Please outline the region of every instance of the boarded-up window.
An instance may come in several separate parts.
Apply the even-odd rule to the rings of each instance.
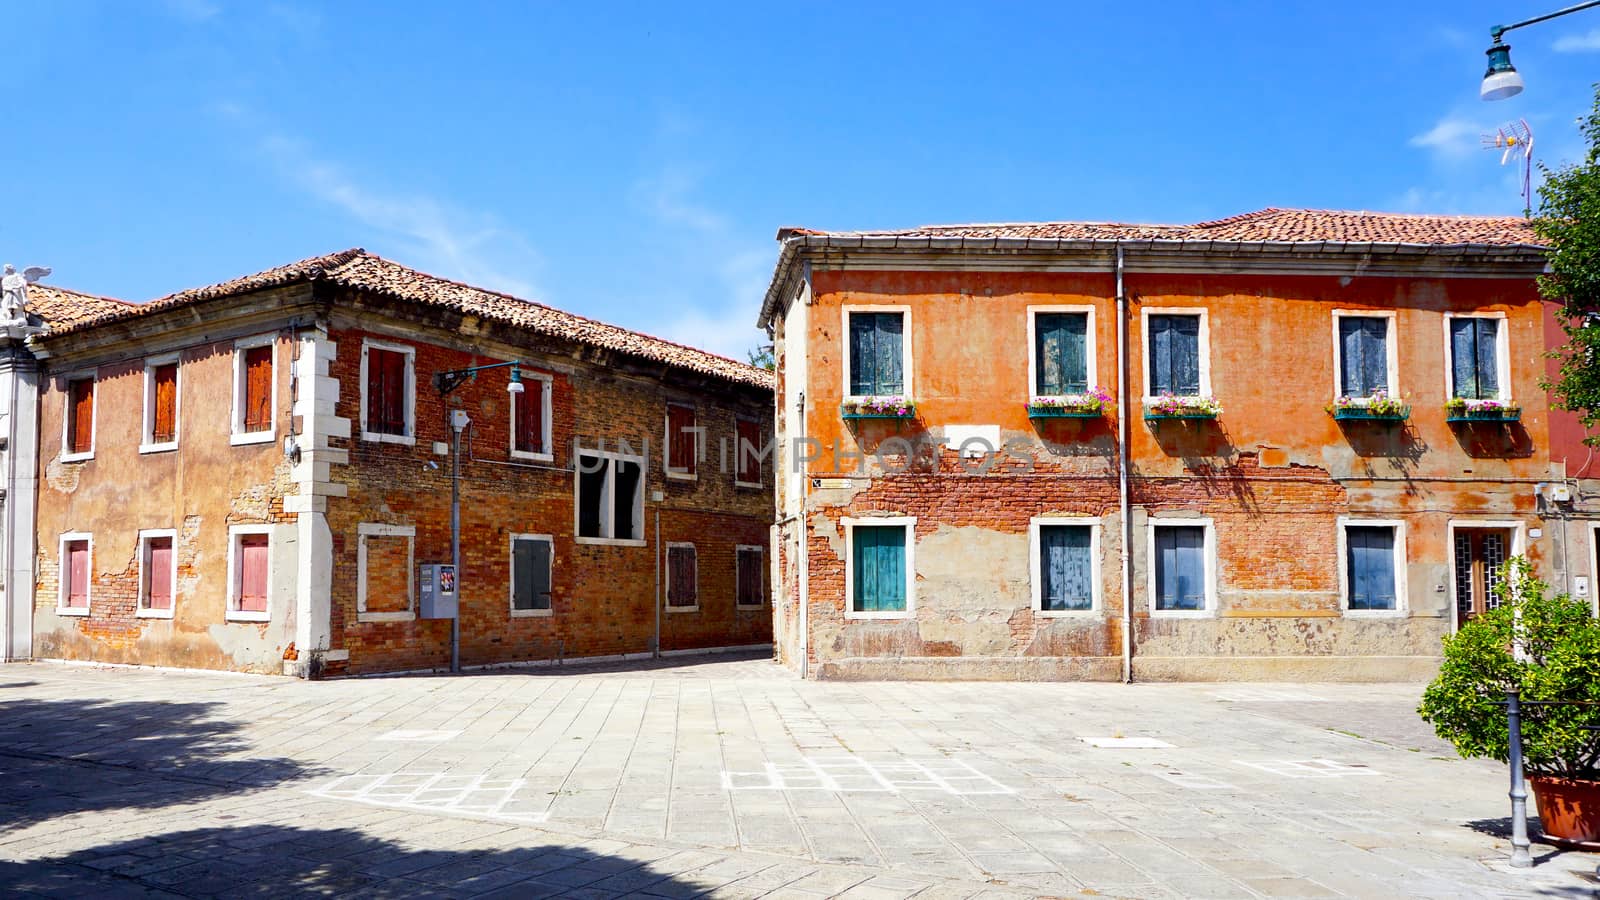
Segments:
[[[763,463],[765,455],[769,451],[760,422],[742,419],[737,421],[736,430],[736,481],[747,484],[761,484],[763,480]]]
[[[1035,394],[1043,396],[1055,396],[1086,393],[1088,388],[1087,329],[1087,313],[1040,313],[1035,316],[1035,365],[1036,375]]]
[[[1339,318],[1340,362],[1340,382],[1342,395],[1353,397],[1366,397],[1380,391],[1388,392],[1388,317],[1367,317],[1343,316]]]
[[[696,474],[698,434],[694,429],[696,424],[696,413],[692,406],[669,404],[667,408],[667,463],[669,474],[691,476]]]
[[[411,608],[411,537],[407,535],[386,535],[366,534],[359,536],[364,545],[365,577],[364,612],[409,612]]]
[[[79,539],[66,542],[64,548],[63,576],[66,580],[64,592],[65,607],[87,609],[89,605],[90,565],[90,552],[88,540]]]
[[[1094,562],[1092,554],[1092,530],[1089,526],[1039,525],[1040,600],[1041,610],[1048,611],[1088,610],[1093,607],[1093,584]]]
[[[257,432],[271,430],[272,423],[273,346],[252,347],[243,351],[243,379],[242,394],[243,404],[242,427],[245,432]]]
[[[264,534],[242,534],[237,536],[236,551],[236,609],[245,612],[266,612],[269,558],[269,537]]]
[[[897,526],[855,526],[852,530],[853,554],[853,586],[852,609],[857,612],[903,612],[906,608],[906,549],[907,527]]]
[[[512,609],[518,611],[551,610],[551,571],[552,551],[551,542],[543,538],[519,538],[512,540]]]
[[[903,314],[898,312],[851,312],[849,316],[849,372],[850,394],[857,396],[899,396],[905,391],[903,348]]]
[[[178,365],[174,362],[153,367],[150,371],[151,387],[151,432],[149,438],[152,443],[170,443],[177,439],[177,397]]]
[[[763,606],[766,602],[763,571],[763,550],[758,547],[744,547],[738,549],[736,555],[737,606]]]
[[[513,415],[513,450],[526,453],[541,454],[550,453],[545,437],[545,406],[544,383],[538,380],[524,380],[524,392],[512,395]]]
[[[1199,343],[1200,317],[1196,315],[1152,315],[1148,317],[1149,337],[1148,343],[1150,380],[1149,385],[1152,395],[1170,394],[1178,396],[1195,396],[1200,394],[1200,348]]]
[[[1156,526],[1155,531],[1155,571],[1156,610],[1200,610],[1205,608],[1204,526]]]
[[[94,405],[95,381],[91,377],[71,381],[68,386],[67,452],[72,453],[88,453],[93,451]]]
[[[406,411],[408,396],[407,370],[409,353],[369,346],[367,350],[367,382],[366,386],[367,430],[372,433],[404,436],[409,434]]]
[[[1500,394],[1498,354],[1499,319],[1461,316],[1450,320],[1451,362],[1453,396],[1468,399],[1499,399]]]
[[[145,540],[145,556],[143,563],[145,608],[153,610],[171,610],[173,606],[174,591],[173,578],[173,539],[169,537],[150,537]]]
[[[1347,526],[1346,531],[1349,610],[1394,610],[1396,606],[1395,552],[1395,528],[1388,526]]]
[[[698,606],[696,549],[692,546],[677,545],[667,548],[667,580],[668,584],[667,603],[673,607],[693,607]]]

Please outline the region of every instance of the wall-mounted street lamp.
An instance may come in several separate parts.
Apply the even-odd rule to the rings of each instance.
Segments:
[[[1494,25],[1490,30],[1492,45],[1486,52],[1488,59],[1488,68],[1481,86],[1480,95],[1483,100],[1497,100],[1506,99],[1523,92],[1524,82],[1510,60],[1510,46],[1502,41],[1504,33],[1514,29],[1541,22],[1584,9],[1600,6],[1600,0],[1590,0],[1550,13],[1507,25]]]
[[[460,530],[460,436],[471,421],[465,410],[453,410],[449,420],[451,431],[451,561],[456,580],[457,597],[461,597]],[[474,380],[479,372],[491,369],[510,367],[510,380],[506,389],[509,394],[516,395],[524,392],[520,371],[522,361],[512,361],[439,372],[432,376],[432,383],[443,399],[467,382]],[[451,656],[450,671],[458,674],[460,670],[460,617],[458,600],[455,614],[451,619]]]

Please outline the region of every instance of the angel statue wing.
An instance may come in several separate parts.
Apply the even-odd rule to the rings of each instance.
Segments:
[[[50,275],[52,271],[51,267],[35,266],[30,266],[23,270],[22,274],[28,283],[35,283]]]

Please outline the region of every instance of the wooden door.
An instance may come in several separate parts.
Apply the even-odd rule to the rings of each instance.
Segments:
[[[1485,528],[1468,528],[1455,530],[1454,555],[1453,562],[1458,625],[1500,605],[1498,590],[1502,580],[1504,563],[1510,553],[1511,533],[1508,529]]]

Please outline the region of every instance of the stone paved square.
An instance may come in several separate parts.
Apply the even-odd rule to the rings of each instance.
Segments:
[[[1502,766],[1459,759],[1413,715],[1421,685],[1282,685],[807,682],[755,657],[516,673],[320,681],[36,663],[7,665],[0,680],[0,880],[9,896],[397,896],[612,897],[1594,897],[1596,857],[1536,844],[1534,869],[1508,869],[1506,776]],[[1148,737],[1137,746],[1092,746],[1085,737]]]

